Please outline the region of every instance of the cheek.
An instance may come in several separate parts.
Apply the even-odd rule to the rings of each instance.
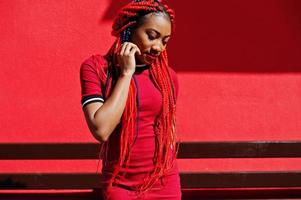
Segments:
[[[145,30],[143,30],[137,29],[139,30],[135,30],[137,31],[133,33],[132,38],[132,42],[137,45],[140,50],[143,51],[147,51],[147,49],[151,46],[151,42],[148,38],[147,34],[146,34]]]
[[[136,45],[140,48],[138,49],[145,50],[146,50],[151,47],[151,45],[150,41],[146,38],[140,38],[140,40],[136,42],[138,43]]]
[[[135,45],[139,46],[138,47],[142,52],[140,53],[142,53],[146,50],[146,46],[142,43],[140,43]]]

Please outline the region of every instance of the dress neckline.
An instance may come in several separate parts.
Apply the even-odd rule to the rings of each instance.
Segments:
[[[135,74],[140,74],[145,71],[148,71],[150,69],[150,65],[136,65]]]

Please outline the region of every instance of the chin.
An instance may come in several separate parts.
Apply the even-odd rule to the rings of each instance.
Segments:
[[[137,60],[136,65],[147,65],[151,64],[151,63],[143,61],[144,62],[140,61],[138,61]]]
[[[143,56],[142,58],[138,58],[136,63],[141,65],[142,64],[147,64],[148,65],[152,63],[154,61],[147,60],[149,59],[145,59]]]
[[[150,64],[154,63],[156,59],[150,59],[147,57],[143,57],[142,62],[145,64]]]

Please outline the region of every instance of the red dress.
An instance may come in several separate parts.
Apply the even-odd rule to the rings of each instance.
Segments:
[[[147,192],[141,197],[137,196],[134,190],[135,186],[139,185],[148,172],[153,169],[153,160],[155,149],[155,142],[154,125],[156,116],[159,114],[162,106],[162,99],[160,91],[155,86],[150,78],[150,75],[148,67],[142,67],[137,69],[133,77],[135,80],[139,105],[138,106],[138,112],[137,135],[132,151],[128,169],[121,168],[118,174],[126,172],[124,177],[116,176],[116,183],[110,191],[109,198],[113,200],[128,199],[181,199],[180,181],[177,163],[176,160],[169,174],[157,181],[151,190]],[[104,101],[102,96],[100,84],[101,84],[97,75],[98,68],[97,70],[90,57],[82,64],[81,69],[82,100],[82,104],[86,105],[91,102],[98,101]],[[116,131],[111,134],[109,141],[109,147],[107,159],[103,161],[103,165],[101,179],[101,184],[104,189],[106,187],[114,169],[114,166],[118,159],[119,151],[119,133]],[[170,69],[175,88],[176,96],[178,92],[178,83],[176,75],[174,71]],[[95,90],[91,89],[95,86]]]

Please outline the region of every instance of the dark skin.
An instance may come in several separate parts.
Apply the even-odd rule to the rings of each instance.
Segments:
[[[151,64],[160,54],[165,49],[171,34],[171,24],[169,18],[163,13],[151,13],[145,17],[144,24],[135,30],[131,38],[132,43],[136,44],[140,50],[142,54],[136,54],[136,60],[137,64]]]
[[[131,73],[134,73],[135,71],[136,64],[151,64],[160,54],[160,53],[166,49],[166,46],[171,34],[171,23],[169,18],[166,14],[162,13],[150,13],[144,17],[141,25],[132,32],[131,42],[126,42],[122,45],[120,53],[117,57],[120,65],[122,69],[126,71],[126,73],[129,69]],[[134,60],[133,54],[135,54],[135,58]]]
[[[151,64],[159,56],[161,52],[165,50],[166,46],[171,34],[171,23],[169,17],[163,13],[151,13],[144,16],[142,23],[132,32],[131,42],[125,42],[121,47],[117,56],[118,63],[121,69],[121,73],[111,94],[104,103],[96,102],[88,104],[84,109],[85,117],[90,130],[94,137],[96,139],[102,142],[107,140],[113,131],[120,122],[126,103],[131,79],[135,71],[136,64]]]

